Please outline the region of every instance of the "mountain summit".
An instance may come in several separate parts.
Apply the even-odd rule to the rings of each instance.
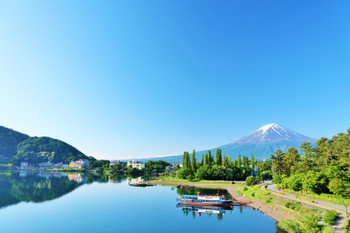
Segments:
[[[300,134],[293,131],[285,127],[281,126],[276,123],[271,123],[273,124],[267,124],[255,131],[251,134],[236,141],[231,144],[239,143],[237,144],[250,143],[265,143],[274,142],[282,140],[295,141],[313,141],[313,139]]]

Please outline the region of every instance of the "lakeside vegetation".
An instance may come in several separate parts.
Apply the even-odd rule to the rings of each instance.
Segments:
[[[294,148],[290,148],[284,153],[278,149],[271,157],[272,162],[273,182],[278,184],[279,188],[295,192],[299,192],[304,195],[318,198],[322,200],[331,201],[340,204],[350,204],[350,127],[347,133],[339,133],[330,139],[324,138],[319,139],[314,145],[310,143],[303,143],[300,149],[302,153],[300,154],[298,150]]]
[[[195,150],[193,150],[192,155],[192,161],[188,152],[184,152],[182,165],[184,166],[177,172],[177,176],[182,179],[187,179],[192,181],[196,181],[204,179],[209,180],[243,180],[247,179],[250,175],[259,175],[259,178],[264,179],[272,178],[270,162],[260,162],[255,160],[252,154],[250,160],[245,156],[238,155],[238,158],[234,160],[231,159],[231,155],[225,156],[220,149],[216,149],[215,160],[213,156],[209,150],[205,155],[202,155],[202,160],[197,163],[195,155]],[[257,167],[255,172],[255,166]]]
[[[239,190],[237,190],[237,194],[262,201],[272,206],[276,209],[287,209],[294,218],[281,221],[278,224],[279,227],[284,230],[291,233],[306,233],[313,232],[315,233],[320,232],[325,233],[329,232],[333,232],[332,226],[334,225],[335,221],[338,217],[337,211],[331,211],[303,204],[298,201],[291,201],[290,199],[271,195],[271,191],[264,188],[264,185],[256,185],[251,187],[245,186]],[[319,223],[321,219],[323,223]],[[346,228],[344,225],[344,232]]]

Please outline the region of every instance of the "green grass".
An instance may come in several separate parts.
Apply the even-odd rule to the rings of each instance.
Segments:
[[[350,221],[349,217],[346,221],[344,228],[344,233],[348,233],[349,225],[350,225]]]
[[[157,183],[167,185],[196,185],[196,184],[209,186],[218,187],[229,187],[242,186],[241,184],[237,184],[221,183],[223,182],[227,182],[229,181],[215,180],[202,180],[193,182],[188,180],[170,177],[168,176],[161,176],[163,177],[158,177],[158,179],[157,180],[153,180],[154,183]]]
[[[323,218],[323,220],[326,224],[330,225],[334,225],[335,221],[339,216],[337,212],[335,210],[329,211],[327,210]]]
[[[265,191],[261,190],[259,186],[257,185],[253,186],[245,186],[241,189],[237,190],[237,193],[242,196],[244,196],[244,195],[249,198],[260,199],[267,197],[268,193],[269,194],[271,193],[269,191]],[[271,202],[271,199],[270,200]]]
[[[341,205],[348,204],[350,205],[350,199],[341,198],[341,197],[334,195],[330,194],[326,194],[322,193],[323,194],[317,194],[313,193],[307,194],[299,192],[297,192],[293,190],[285,189],[284,191],[306,197],[328,202]]]

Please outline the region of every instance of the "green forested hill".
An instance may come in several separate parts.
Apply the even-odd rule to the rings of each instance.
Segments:
[[[88,157],[78,150],[72,146],[62,141],[55,139],[47,137],[31,137],[18,144],[17,149],[17,154],[14,158],[14,161],[18,162],[22,161],[26,161],[34,163],[47,162],[47,161],[55,163],[62,162],[67,163],[73,160],[82,159],[87,159]]]
[[[84,159],[88,158],[81,152],[72,146],[62,141],[48,137],[29,137],[28,135],[20,133],[11,129],[1,126],[0,127],[0,163],[12,161],[18,164],[22,161],[27,161],[33,163],[47,162],[51,162],[55,163],[62,162],[67,163],[73,160]]]
[[[0,158],[12,158],[17,152],[17,145],[21,142],[29,138],[29,136],[25,134],[20,133],[14,130],[1,126],[0,127]]]

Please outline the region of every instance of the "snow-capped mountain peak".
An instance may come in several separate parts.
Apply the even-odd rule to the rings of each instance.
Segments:
[[[273,124],[269,124],[265,125],[257,130],[258,131],[260,131],[260,134],[265,134],[268,130],[272,128],[272,129],[276,129],[281,128],[277,123],[271,123]]]
[[[273,124],[268,124],[263,126],[251,134],[237,141],[233,142],[234,143],[265,143],[283,140],[296,141],[307,141],[314,140],[310,138],[295,132],[291,130],[276,123],[271,123]]]

